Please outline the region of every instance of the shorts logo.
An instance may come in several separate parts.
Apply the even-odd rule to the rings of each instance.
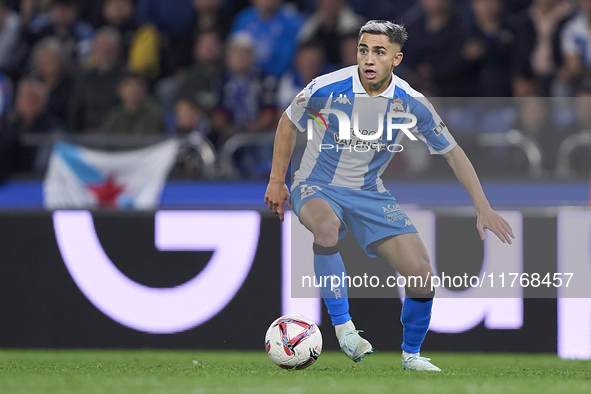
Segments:
[[[322,188],[316,185],[313,185],[309,186],[305,184],[301,185],[300,186],[301,200],[302,200],[308,197],[318,191],[322,190]]]
[[[433,131],[435,134],[435,135],[439,136],[443,131],[446,127],[446,126],[442,120],[439,125],[436,126],[433,130]]]
[[[399,211],[401,210],[401,208],[399,204],[388,204],[387,206],[383,206],[383,212],[385,213],[389,213]]]
[[[382,206],[384,217],[388,222],[393,222],[401,220],[405,220],[408,219],[408,218],[402,209],[399,204],[389,204],[386,206]]]
[[[405,227],[410,226],[412,226],[413,225],[410,219],[405,219]]]

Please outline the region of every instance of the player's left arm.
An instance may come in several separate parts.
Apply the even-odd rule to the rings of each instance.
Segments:
[[[481,239],[485,240],[485,234],[484,229],[488,229],[498,236],[503,243],[508,242],[510,245],[515,237],[511,227],[501,216],[492,209],[485,195],[477,175],[470,161],[461,147],[456,145],[456,146],[443,155],[454,172],[457,178],[464,187],[470,196],[473,202],[478,215],[477,222],[477,226]]]

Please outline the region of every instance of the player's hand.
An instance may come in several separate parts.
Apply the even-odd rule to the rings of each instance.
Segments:
[[[478,212],[477,227],[481,240],[485,240],[485,234],[484,229],[487,229],[492,232],[504,243],[512,244],[512,239],[515,239],[511,226],[497,213],[492,208],[488,208],[481,212]]]
[[[285,183],[275,182],[269,182],[265,195],[264,201],[268,206],[270,210],[279,215],[279,218],[282,222],[284,219],[284,215],[285,209],[284,204],[286,201],[291,210],[291,206],[289,200],[290,193],[288,188]]]

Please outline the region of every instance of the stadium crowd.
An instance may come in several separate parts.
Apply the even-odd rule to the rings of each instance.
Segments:
[[[394,71],[428,97],[504,97],[508,103],[512,97],[591,97],[591,0],[349,0],[250,0],[0,0],[0,180],[34,169],[35,150],[21,145],[21,135],[58,132],[81,134],[198,134],[209,139],[217,150],[235,134],[270,132],[291,100],[315,76],[356,63],[357,31],[369,19],[389,19],[407,26],[409,37],[402,65]],[[537,141],[545,153],[544,166],[550,171],[555,167],[556,146],[569,135],[591,126],[591,104],[582,99],[570,116],[549,107],[547,99],[519,104],[512,124]],[[485,132],[473,124],[465,125],[470,134]],[[563,101],[552,101],[558,109]]]

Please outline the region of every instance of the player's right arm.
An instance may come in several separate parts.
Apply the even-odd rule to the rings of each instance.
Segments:
[[[282,115],[278,125],[275,137],[273,154],[272,169],[264,200],[270,210],[279,215],[280,221],[284,220],[285,201],[291,209],[289,199],[290,193],[285,181],[286,176],[293,150],[295,146],[297,129],[292,123],[285,112]]]

